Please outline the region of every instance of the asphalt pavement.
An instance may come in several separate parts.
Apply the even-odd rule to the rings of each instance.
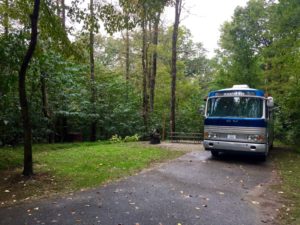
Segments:
[[[214,160],[208,152],[201,151],[200,145],[195,145],[195,150],[177,159],[144,171],[134,176],[97,188],[70,194],[62,197],[40,200],[20,205],[0,209],[0,224],[7,225],[34,224],[85,224],[90,225],[94,224],[113,225],[188,225],[244,225],[275,224],[275,218],[272,214],[272,204],[268,206],[270,210],[265,211],[261,210],[263,204],[255,193],[260,187],[267,187],[272,177],[273,170],[270,162],[261,162],[256,158],[245,156],[235,156],[227,155]]]

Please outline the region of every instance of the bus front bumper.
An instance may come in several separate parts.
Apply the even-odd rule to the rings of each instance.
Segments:
[[[263,144],[251,143],[231,142],[225,141],[205,140],[204,139],[203,143],[205,150],[210,151],[218,151],[222,152],[231,151],[244,152],[263,153],[267,153],[267,144],[261,143]]]

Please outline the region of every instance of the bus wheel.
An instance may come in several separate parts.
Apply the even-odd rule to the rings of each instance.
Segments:
[[[211,154],[213,157],[218,157],[219,156],[219,152],[214,150],[213,151],[212,149]]]
[[[260,160],[261,162],[265,162],[267,158],[267,155],[265,154],[261,155],[260,156]]]

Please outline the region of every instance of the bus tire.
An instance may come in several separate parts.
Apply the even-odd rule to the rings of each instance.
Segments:
[[[265,162],[267,158],[267,155],[265,154],[260,155],[260,158],[259,158],[261,162]]]
[[[219,152],[214,150],[213,151],[212,149],[211,154],[213,157],[218,157],[219,156]]]

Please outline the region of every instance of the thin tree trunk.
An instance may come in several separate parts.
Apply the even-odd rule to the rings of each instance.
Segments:
[[[41,87],[42,105],[42,110],[45,118],[47,118],[47,126],[48,130],[51,130],[51,132],[48,136],[48,141],[49,143],[53,143],[54,139],[54,135],[53,132],[54,128],[53,124],[51,127],[52,122],[51,121],[52,117],[52,113],[49,108],[48,99],[47,87],[46,82],[45,75],[46,77],[45,73],[41,73],[40,77]]]
[[[164,141],[166,136],[166,115],[164,111],[163,115],[163,119],[162,130],[162,141]]]
[[[57,15],[60,19],[61,18],[61,14],[60,16],[61,13],[60,8],[60,0],[56,0],[56,5]]]
[[[5,11],[3,20],[4,30],[4,35],[7,36],[8,36],[9,32],[9,19],[8,12],[7,12],[9,7],[8,0],[6,0],[4,1],[5,7]]]
[[[158,15],[155,20],[154,26],[154,30],[152,42],[154,49],[152,57],[152,66],[150,86],[150,111],[153,112],[154,108],[155,87],[156,76],[157,72],[157,54],[158,36],[158,30],[160,18],[160,13],[158,13]]]
[[[129,56],[130,58],[129,53],[130,49],[129,48],[129,34],[128,25],[127,23],[126,34],[126,38],[125,36],[126,40],[125,39],[126,43],[126,48],[125,52],[126,50],[125,56],[126,64],[125,62],[126,66],[125,76],[126,86],[126,97],[125,95],[126,101],[128,100],[129,84],[129,73],[130,61]],[[127,22],[128,24],[128,21]]]
[[[170,132],[175,132],[175,117],[176,99],[176,78],[177,70],[176,66],[177,58],[177,47],[178,31],[180,16],[181,12],[182,0],[176,0],[175,5],[175,20],[173,28],[172,43],[172,47],[171,76],[171,97],[170,116]]]
[[[148,88],[150,91],[151,83],[152,67],[152,52],[150,44],[148,40],[152,40],[152,24],[150,20],[148,23],[148,35],[146,36],[147,38],[146,58],[147,72],[147,76]],[[150,47],[150,52],[149,50]]]
[[[126,31],[126,54],[125,52],[126,56],[125,55],[126,59],[126,70],[125,77],[127,83],[129,80],[129,71],[130,63],[129,54],[130,48],[129,44],[130,46],[129,39],[129,31],[127,26]]]
[[[93,0],[90,0],[90,14],[91,18],[90,31],[90,74],[91,86],[92,98],[91,96],[92,112],[95,113],[96,111],[95,107],[96,95],[95,82],[94,63],[94,5]],[[96,139],[96,131],[97,123],[94,118],[91,124],[90,142],[91,141],[95,141]]]
[[[63,28],[65,31],[66,26],[65,23],[66,23],[65,8],[65,0],[61,0],[61,13],[62,11],[61,19]]]
[[[37,30],[38,21],[39,13],[40,0],[34,0],[34,7],[33,12],[30,16],[31,22],[31,37],[28,49],[22,63],[19,73],[19,95],[21,110],[23,124],[24,136],[24,163],[23,176],[29,176],[33,174],[32,151],[32,136],[31,123],[27,98],[26,93],[26,72],[30,61],[34,52],[36,46],[38,33]]]
[[[146,34],[147,36],[146,29],[146,19],[144,18],[142,22],[142,31],[143,35],[142,40],[142,59],[143,77],[143,118],[145,130],[145,132],[148,132],[148,103],[147,84],[147,77],[148,73],[147,68],[146,51]]]

